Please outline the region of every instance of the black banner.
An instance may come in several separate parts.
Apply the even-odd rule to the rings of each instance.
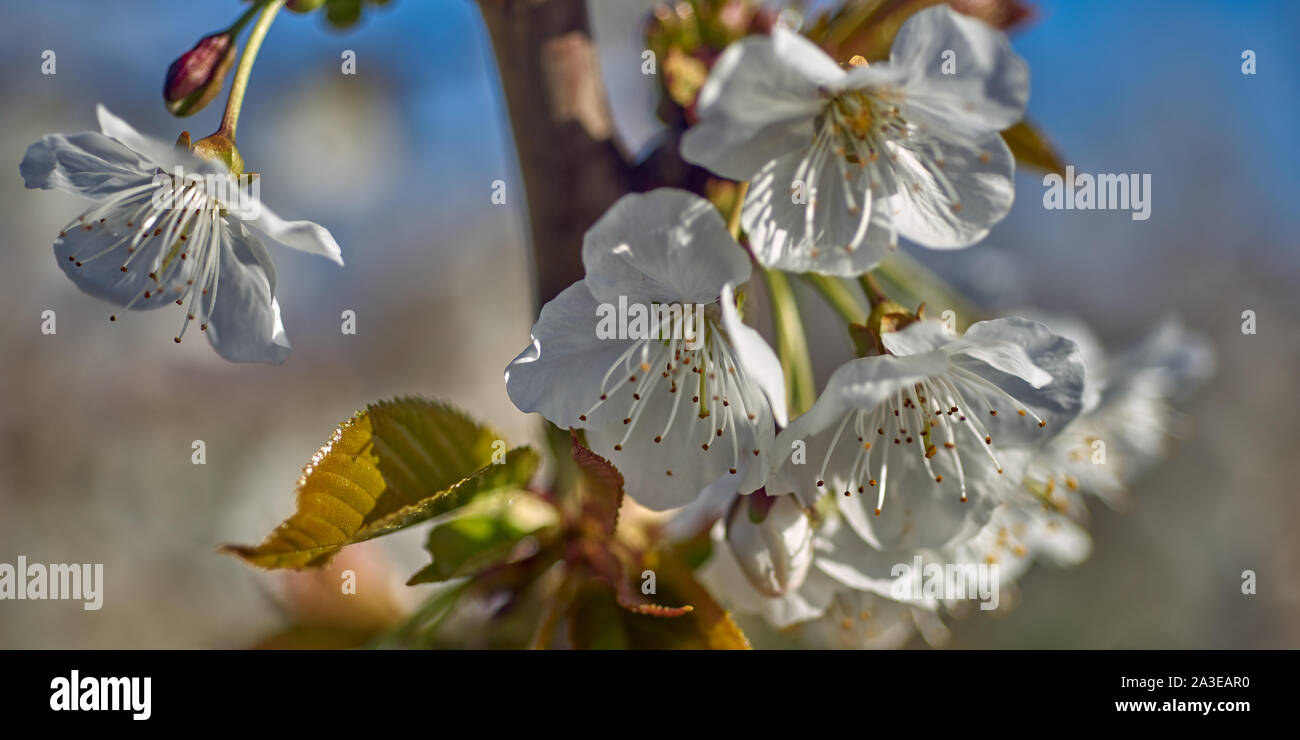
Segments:
[[[480,717],[488,728],[506,720],[531,726],[549,716],[623,711],[652,720],[661,731],[695,731],[702,711],[725,723],[787,719],[816,726],[823,720],[868,730],[884,719],[925,729],[1039,726],[1027,723],[1043,719],[1105,723],[1252,726],[1260,720],[1282,720],[1294,707],[1292,670],[1295,652],[1024,651],[1012,652],[905,651],[899,652],[629,653],[394,652],[13,651],[0,654],[0,717],[38,721],[43,729],[75,724],[173,727],[253,734],[279,727],[325,732],[356,724],[380,735],[396,719],[435,729],[454,717],[457,725]]]

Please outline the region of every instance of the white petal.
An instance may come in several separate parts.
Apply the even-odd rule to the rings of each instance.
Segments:
[[[913,323],[898,331],[886,332],[881,335],[881,341],[886,350],[892,354],[900,356],[916,355],[940,349],[956,340],[954,335],[947,333],[942,322],[934,320],[926,320]]]
[[[742,494],[734,480],[729,476],[720,479],[702,491],[693,501],[672,513],[671,517],[661,530],[664,538],[671,542],[680,542],[698,536],[710,527],[724,515],[736,497]]]
[[[214,349],[224,358],[233,362],[262,362],[279,364],[287,358],[291,350],[281,321],[279,305],[272,295],[272,278],[264,268],[264,248],[249,235],[226,234],[223,239],[213,308],[208,317],[208,338]]]
[[[1074,341],[1078,347],[1086,369],[1083,409],[1084,413],[1096,406],[1109,371],[1110,358],[1100,340],[1085,323],[1074,317],[1044,311],[1034,308],[1021,307],[1005,310],[1006,315],[1016,316],[1040,322],[1049,327],[1052,332]]]
[[[1160,395],[1177,398],[1184,396],[1214,374],[1216,362],[1212,345],[1204,335],[1186,328],[1176,316],[1168,316],[1161,319],[1140,343],[1119,355],[1114,362],[1114,374],[1118,379],[1139,375],[1156,384]]]
[[[95,198],[101,198],[151,181],[154,171],[150,164],[137,153],[116,141],[98,133],[88,132],[71,135],[54,134],[45,136],[38,142],[29,147],[20,165],[20,171],[28,189],[48,189]]]
[[[178,297],[177,288],[184,288],[186,280],[194,277],[195,260],[173,260],[170,269],[160,276],[161,284],[149,277],[149,273],[159,269],[172,244],[165,236],[154,237],[150,231],[136,247],[136,255],[129,254],[132,237],[143,231],[146,225],[133,219],[133,208],[116,208],[106,212],[93,208],[82,215],[84,219],[68,226],[54,242],[54,253],[59,266],[83,292],[121,307],[131,305],[133,309],[152,309],[171,304]],[[163,221],[148,222],[151,230]],[[129,259],[131,264],[126,272],[120,271]],[[145,291],[151,292],[148,300],[142,296]]]
[[[870,546],[842,521],[833,518],[817,533],[815,567],[843,585],[856,590],[873,592],[887,598],[891,596],[891,585],[897,578],[890,573],[897,562],[910,562],[910,553],[885,552]]]
[[[772,419],[761,392],[712,364],[708,372],[713,378],[708,390],[710,414],[700,418],[700,403],[691,401],[698,392],[697,375],[689,371],[676,392],[671,392],[669,382],[660,376],[665,358],[651,359],[652,369],[643,373],[633,359],[632,371],[641,383],[634,383],[616,372],[607,400],[583,422],[590,448],[610,460],[624,475],[627,492],[639,503],[654,510],[666,510],[688,504],[712,486],[728,480],[737,492],[748,492],[764,485],[768,468],[767,455],[774,433]],[[730,402],[728,407],[710,398],[715,395]],[[600,389],[596,386],[589,397],[594,404]],[[723,392],[717,382],[727,383],[731,390]],[[751,412],[756,418],[751,422],[747,417]]]
[[[780,361],[772,349],[758,332],[742,322],[735,308],[734,290],[728,283],[723,289],[721,298],[722,320],[723,326],[748,379],[759,386],[768,400],[773,417],[778,425],[783,427],[788,423],[784,376]]]
[[[668,128],[658,117],[657,110],[661,90],[658,76],[642,74],[642,54],[645,48],[645,28],[652,9],[659,0],[630,0],[615,2],[604,0],[589,0],[586,4],[589,23],[599,59],[601,75],[609,102],[617,141],[626,158],[639,163],[649,154]]]
[[[582,426],[579,417],[595,403],[600,392],[601,381],[608,369],[631,344],[631,340],[599,339],[596,333],[598,303],[582,281],[572,284],[544,306],[532,331],[532,344],[515,358],[505,370],[506,389],[513,403],[524,413],[538,413],[563,429]]]
[[[815,638],[819,647],[866,650],[895,649],[903,647],[916,632],[915,620],[929,618],[931,613],[925,610],[890,600],[873,593],[859,591],[838,591],[825,617],[807,625],[807,632]]]
[[[909,105],[926,110],[936,119],[948,121],[954,130],[994,132],[1009,127],[1022,117],[1029,95],[1029,74],[1026,62],[1011,50],[1005,34],[974,18],[958,13],[944,5],[923,10],[908,18],[896,37],[891,50],[890,65],[905,68],[910,73],[903,85]],[[953,74],[943,74],[947,51],[952,51]]]
[[[828,158],[814,183],[795,182],[801,163],[808,153],[806,147],[768,162],[753,178],[742,214],[742,222],[757,260],[766,267],[792,272],[810,272],[847,277],[857,276],[876,266],[888,253],[890,246],[889,184],[883,183],[872,193],[870,222],[862,242],[851,250],[845,248],[851,245],[861,226],[861,215],[850,212],[845,195],[846,187],[854,187],[854,202],[859,209],[865,205],[867,189],[860,178],[853,184],[846,183],[834,159]],[[807,233],[806,222],[807,208],[814,209],[812,234]],[[796,188],[802,190],[803,202],[795,202]]]
[[[1053,381],[1051,374],[1034,364],[1024,346],[1017,342],[1026,341],[1022,333],[1041,327],[1049,332],[1045,326],[1032,321],[1033,327],[1026,326],[1028,319],[1022,324],[1004,319],[998,319],[991,322],[978,322],[984,325],[977,331],[947,344],[947,352],[976,359],[1000,371],[1020,378],[1035,388],[1040,388]]]
[[[1014,200],[1014,159],[1000,134],[994,133],[972,142],[923,136],[915,142],[888,144],[888,150],[897,157],[891,161],[891,170],[899,185],[890,203],[893,219],[902,235],[924,246],[932,248],[953,248],[969,246],[983,239],[992,227],[1009,213]],[[940,177],[946,178],[951,189],[944,185]]]
[[[812,122],[826,103],[818,88],[833,86],[845,73],[826,54],[808,40],[783,28],[777,28],[771,37],[752,36],[731,44],[713,67],[697,101],[698,124],[684,135],[680,149],[684,158],[731,179],[748,180],[764,163],[812,142]]]
[[[244,222],[249,226],[273,241],[287,247],[328,258],[342,266],[341,249],[330,232],[324,227],[309,221],[285,221],[262,202],[258,202],[255,207],[257,218]]]
[[[960,340],[968,348],[982,346],[980,350],[966,349],[953,354],[953,362],[993,383],[1019,402],[1020,407],[1035,414],[1047,424],[1047,436],[1061,432],[1078,414],[1082,408],[1085,383],[1085,368],[1077,346],[1070,340],[1052,333],[1044,324],[1014,317],[974,323]],[[983,421],[998,444],[1040,444],[1046,439],[1038,424],[1018,415],[1018,409],[997,401],[998,396],[985,391],[985,396],[1007,412],[996,417],[986,416]],[[1003,350],[1009,347],[1018,347],[1033,369]]]
[[[114,115],[100,103],[96,108],[97,116],[101,130],[104,135],[115,139],[156,165],[170,171],[173,165],[180,163],[187,164],[195,158],[185,156],[172,145],[160,140],[140,133],[124,120]]]
[[[999,474],[991,459],[981,450],[959,437],[962,470],[966,483],[966,501],[962,501],[957,470],[952,456],[944,452],[931,457],[929,469],[924,464],[920,443],[894,445],[888,435],[874,440],[878,448],[889,453],[887,478],[880,471],[881,454],[873,455],[874,475],[887,484],[885,499],[879,514],[875,513],[880,487],[865,485],[863,480],[848,481],[847,474],[852,467],[856,444],[854,439],[842,440],[832,457],[826,473],[825,486],[854,532],[874,548],[881,550],[940,547],[972,536],[991,514],[992,508],[1017,484],[1020,466],[1012,463],[1025,458],[1010,451],[998,449],[998,461],[1006,472]],[[810,461],[816,452],[816,465],[806,472],[815,478],[827,446],[829,433],[809,443]],[[944,479],[937,482],[930,470]]]
[[[711,303],[717,299],[724,283],[740,284],[749,278],[751,267],[746,253],[731,237],[717,209],[708,201],[685,191],[665,188],[642,194],[630,194],[619,199],[584,236],[583,261],[586,272],[585,282],[594,296],[602,302],[616,303],[621,296],[633,302],[694,303]]]

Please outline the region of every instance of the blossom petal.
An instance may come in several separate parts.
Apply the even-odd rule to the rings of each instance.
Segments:
[[[906,357],[879,356],[852,360],[844,364],[833,373],[822,395],[808,412],[796,419],[791,426],[799,425],[811,433],[821,433],[839,421],[846,410],[874,408],[902,388],[906,388],[927,377],[942,373],[950,367],[949,359],[938,352]]]
[[[73,135],[53,134],[44,136],[41,140],[28,148],[20,165],[20,170],[27,189],[47,189],[94,198],[100,198],[151,182],[154,169],[137,153],[122,144],[99,133],[88,132]]]
[[[954,458],[947,454],[935,454],[928,468],[921,463],[920,443],[893,445],[889,439],[879,438],[878,444],[892,455],[886,477],[882,471],[880,483],[886,484],[886,494],[879,514],[875,513],[880,485],[857,490],[864,482],[847,480],[845,473],[851,469],[853,445],[842,444],[836,448],[826,474],[826,484],[836,499],[837,506],[855,533],[874,548],[880,550],[943,547],[971,536],[987,521],[997,503],[1013,489],[1026,456],[1014,451],[998,450],[998,465],[980,451],[967,446],[960,450],[962,474],[965,478],[967,501],[963,501],[957,484],[959,477]],[[817,449],[818,455],[824,454],[825,447],[823,442]],[[935,480],[930,471],[944,478],[942,482]],[[1005,472],[998,474],[999,464]]]
[[[1100,340],[1086,324],[1074,317],[1044,311],[1034,308],[1016,308],[1007,310],[1005,314],[1034,320],[1047,325],[1052,332],[1067,338],[1076,343],[1085,366],[1085,390],[1082,413],[1085,413],[1096,406],[1099,401],[1102,388],[1109,373],[1110,358]]]
[[[871,547],[840,519],[829,519],[818,533],[815,542],[816,552],[815,567],[841,584],[855,590],[872,592],[887,598],[891,597],[891,585],[896,578],[891,572],[897,561],[911,559],[897,552],[887,552]]]
[[[807,151],[802,149],[784,155],[764,165],[752,180],[742,213],[742,222],[756,258],[766,267],[792,272],[809,272],[848,277],[860,275],[877,265],[887,254],[891,245],[890,213],[888,197],[890,185],[881,181],[871,195],[871,211],[865,234],[857,246],[850,248],[862,227],[861,212],[852,214],[847,207],[846,188],[857,187],[845,181],[838,168],[828,162],[821,170],[815,183],[800,183],[796,177]],[[865,206],[867,191],[865,184],[851,194],[859,209]],[[813,210],[811,235],[807,227],[807,211]],[[801,189],[804,202],[795,202]]]
[[[584,282],[579,281],[567,288],[544,306],[532,331],[532,343],[510,363],[505,372],[506,389],[513,403],[524,413],[538,413],[563,429],[582,425],[579,418],[595,401],[607,370],[631,344],[631,340],[600,339],[595,331],[598,303]]]
[[[156,236],[148,230],[164,222],[165,215],[142,223],[132,220],[134,211],[130,206],[106,210],[91,208],[77,221],[67,227],[54,242],[54,253],[60,267],[81,291],[120,307],[130,306],[135,309],[151,309],[169,305],[193,276],[196,268],[194,260],[174,260],[166,272],[159,269],[171,247],[171,242],[163,235]],[[148,275],[156,270],[162,272],[161,283]],[[150,200],[146,192],[139,197],[145,204]],[[146,233],[139,241],[133,241],[143,229]],[[121,269],[129,261],[130,267],[125,273]],[[130,253],[133,243],[136,253]]]
[[[818,646],[832,646],[844,649],[895,649],[903,647],[917,631],[917,622],[939,621],[931,612],[914,606],[897,602],[866,591],[842,590],[837,592],[825,616],[806,625],[805,632],[815,637]]]
[[[784,426],[788,423],[784,376],[779,358],[759,333],[742,322],[735,307],[734,292],[731,285],[726,284],[721,295],[722,324],[749,380],[757,384],[768,400],[773,417],[778,425]]]
[[[272,293],[273,277],[265,268],[269,261],[262,245],[245,231],[239,234],[223,234],[214,302],[208,321],[207,333],[210,343],[220,356],[232,362],[261,362],[279,364],[287,358],[291,350],[281,321],[279,305]]]
[[[328,258],[342,266],[341,249],[330,232],[324,227],[309,221],[285,221],[262,202],[257,202],[253,209],[258,217],[244,222],[272,241],[287,247]]]
[[[885,349],[892,354],[900,356],[918,355],[945,347],[955,341],[956,337],[946,331],[942,322],[934,320],[926,320],[912,323],[898,331],[882,333],[880,340]]]
[[[892,155],[891,170],[899,184],[888,207],[900,234],[924,246],[937,249],[965,247],[982,240],[993,226],[1008,214],[1014,201],[1014,158],[1000,134],[994,133],[972,142],[934,137],[925,137],[915,142],[890,142],[887,146]]]
[[[747,492],[740,491],[734,479],[725,477],[708,486],[690,503],[674,511],[661,530],[665,539],[672,542],[680,542],[698,536],[707,530],[725,514],[737,496]]]
[[[1077,346],[1073,341],[1055,334],[1043,324],[1018,317],[1010,317],[972,324],[960,340],[965,348],[953,352],[953,363],[983,378],[1017,401],[1020,407],[1004,406],[996,394],[985,391],[984,396],[1008,412],[996,417],[985,417],[984,422],[999,444],[1039,444],[1045,439],[1038,423],[1018,414],[1020,408],[1030,412],[1051,429],[1048,435],[1061,431],[1082,409],[1085,385],[1085,367]],[[1033,369],[1002,350],[1008,347],[1018,347]]]
[[[717,299],[724,283],[738,284],[748,280],[751,269],[747,254],[731,237],[717,209],[708,201],[685,191],[665,188],[642,194],[630,194],[619,199],[584,236],[583,261],[586,272],[585,282],[593,295],[602,302],[615,303],[621,296],[633,301],[675,303],[711,303]]]
[[[199,161],[195,158],[186,156],[175,147],[161,140],[140,133],[126,121],[113,114],[100,103],[96,108],[98,121],[103,134],[116,140],[130,149],[138,153],[155,165],[169,171],[175,164],[188,164]]]
[[[934,119],[947,121],[957,130],[996,132],[1011,126],[1023,116],[1029,93],[1029,72],[1026,62],[1011,50],[1005,34],[974,18],[958,13],[945,5],[922,10],[907,19],[894,40],[889,63],[906,68],[910,73],[902,84],[910,107],[927,111]],[[944,65],[950,60],[953,74],[944,74]]]
[[[1049,373],[1035,365],[1025,348],[1016,342],[1022,327],[1007,325],[1008,319],[997,319],[993,322],[1005,322],[1000,325],[989,322],[978,322],[986,325],[976,332],[950,342],[946,347],[948,352],[974,358],[1000,371],[1020,378],[1035,388],[1040,388],[1054,380]]]
[[[816,45],[794,32],[778,27],[770,37],[752,36],[731,44],[714,66],[697,100],[698,123],[683,136],[681,147],[682,157],[731,179],[747,180],[770,160],[812,142],[813,120],[825,104],[819,88],[833,86],[845,73]]]
[[[643,74],[641,70],[645,43],[645,24],[658,0],[632,0],[625,2],[609,2],[605,0],[589,0],[586,4],[588,18],[600,63],[600,67],[617,141],[626,158],[638,163],[647,157],[668,129],[656,112],[662,88],[656,76]]]
[[[1114,375],[1118,378],[1141,376],[1156,384],[1158,392],[1162,395],[1175,398],[1182,397],[1213,375],[1216,363],[1212,346],[1204,336],[1186,328],[1176,316],[1166,316],[1159,321],[1140,343],[1117,356],[1114,363]]]

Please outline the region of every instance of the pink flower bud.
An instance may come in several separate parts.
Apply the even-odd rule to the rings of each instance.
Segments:
[[[228,32],[222,32],[203,37],[196,45],[173,62],[167,71],[163,93],[167,109],[175,115],[184,117],[197,112],[207,105],[220,91],[227,73],[235,58],[234,40]]]

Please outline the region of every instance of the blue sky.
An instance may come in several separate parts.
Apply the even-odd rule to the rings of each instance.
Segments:
[[[1033,78],[1030,112],[1082,172],[1153,172],[1157,219],[1184,211],[1205,211],[1226,201],[1225,216],[1263,234],[1262,242],[1284,241],[1296,230],[1298,182],[1291,165],[1300,161],[1300,144],[1294,132],[1300,119],[1300,89],[1293,76],[1300,63],[1298,4],[1281,0],[1048,0],[1038,3],[1040,21],[1014,35],[1013,44],[1030,62]],[[396,0],[390,8],[370,13],[359,27],[344,33],[329,31],[320,18],[286,15],[277,21],[255,72],[241,132],[241,146],[250,160],[278,144],[256,134],[277,116],[275,97],[316,76],[336,74],[340,49],[355,49],[363,75],[382,82],[401,128],[405,168],[394,176],[392,201],[427,210],[427,191],[455,193],[466,173],[499,174],[512,171],[513,158],[486,36],[473,3],[463,0]],[[38,3],[10,1],[1,37],[10,67],[38,58],[42,49],[57,49],[62,73],[71,74],[96,94],[83,102],[60,100],[79,115],[67,128],[89,127],[95,98],[126,112],[144,130],[175,131],[181,127],[162,110],[158,94],[165,66],[202,34],[224,26],[243,9],[232,0],[161,4],[142,0],[62,0]],[[1007,228],[1037,224],[1043,213],[1017,208]],[[216,124],[219,103],[184,125],[199,130]],[[1244,48],[1256,51],[1258,74],[1246,77],[1239,71]],[[40,96],[39,77],[12,77],[10,83]],[[464,206],[452,196],[442,201],[453,215]],[[1294,259],[1289,250],[1272,258]]]

